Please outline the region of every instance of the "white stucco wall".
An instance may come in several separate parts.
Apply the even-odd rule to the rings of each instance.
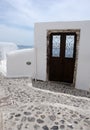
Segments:
[[[90,37],[90,21],[79,21],[75,22],[56,22],[40,23],[36,23],[35,26],[35,43],[36,59],[36,78],[40,80],[44,80],[45,82],[47,75],[46,71],[47,67],[47,31],[50,30],[59,30],[76,29],[80,29],[80,39],[79,48],[78,63],[76,79],[76,85],[75,87],[80,89],[89,90],[90,88]]]
[[[27,77],[27,76],[29,77],[33,77],[35,73],[35,61],[34,57],[35,57],[34,53],[34,49],[21,49],[23,50],[18,50],[11,52],[7,54],[7,77]],[[28,61],[32,63],[29,65],[26,64]]]
[[[18,48],[16,44],[11,42],[0,42],[0,60],[5,60],[6,58],[6,54],[11,51],[17,50]]]

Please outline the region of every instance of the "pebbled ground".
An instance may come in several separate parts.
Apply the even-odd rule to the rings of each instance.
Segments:
[[[1,75],[0,75],[0,126],[0,130],[89,130],[90,128],[90,103],[89,92],[84,91],[80,90],[72,89],[71,88],[67,86],[63,86],[58,83],[46,82],[39,82],[41,81],[34,82],[34,80],[32,83],[30,78],[7,79]],[[77,96],[75,96],[76,94],[77,92]]]

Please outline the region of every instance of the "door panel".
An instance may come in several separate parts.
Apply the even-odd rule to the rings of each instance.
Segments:
[[[49,80],[54,81],[58,81],[62,80],[62,68],[61,70],[62,66],[62,62],[61,51],[61,35],[57,33],[53,34],[51,34],[50,37],[50,44],[51,42],[50,47],[50,62],[48,63],[50,63],[49,67],[50,65],[49,70]]]
[[[74,64],[72,63],[74,63],[73,59],[65,59],[63,65],[64,66],[63,69],[63,82],[72,83],[73,81],[74,68]]]
[[[61,71],[62,66],[61,61],[60,63],[59,59],[52,59],[50,63],[51,68],[50,69],[50,79],[49,77],[50,81],[61,81],[59,80],[63,77],[61,77],[62,73],[62,69]]]
[[[49,45],[50,49],[48,50],[50,50],[49,61],[49,80],[54,81],[59,81],[64,82],[73,83],[74,68],[75,64],[76,47],[76,34],[74,33],[54,33],[50,34],[50,40]]]

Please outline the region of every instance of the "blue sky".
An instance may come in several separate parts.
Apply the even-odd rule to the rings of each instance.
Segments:
[[[22,44],[27,44],[29,45],[34,43],[34,23],[39,22],[58,21],[71,21],[90,20],[90,0],[0,0],[0,41],[15,42],[13,43]]]

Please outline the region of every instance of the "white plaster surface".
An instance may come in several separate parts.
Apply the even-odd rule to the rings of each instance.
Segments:
[[[34,53],[34,49],[23,49],[21,50],[17,50],[13,52],[8,53],[7,56],[7,77],[28,77],[26,76],[30,77],[34,77],[33,76],[35,72],[35,65],[34,56],[35,58]],[[27,62],[31,62],[31,64],[29,65],[27,65]]]
[[[90,88],[90,41],[89,37],[90,33],[90,21],[74,21],[72,22],[54,22],[40,23],[36,23],[35,26],[35,42],[36,58],[36,78],[40,80],[46,81],[47,79],[47,31],[50,30],[57,30],[78,29],[80,30],[80,35],[79,50],[77,71],[76,80],[76,85],[75,87],[80,89],[89,90]]]
[[[6,54],[11,51],[17,50],[18,48],[16,44],[11,42],[0,42],[0,60],[2,60],[6,59]]]
[[[4,74],[5,76],[7,72],[6,60],[5,58],[5,60],[1,60],[0,63],[0,72]]]

